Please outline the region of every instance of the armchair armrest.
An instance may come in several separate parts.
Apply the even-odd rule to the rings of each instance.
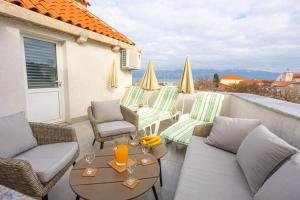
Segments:
[[[213,125],[213,123],[202,123],[200,124],[195,126],[194,130],[193,135],[201,137],[207,137],[209,134]]]
[[[138,115],[133,111],[128,108],[125,108],[127,107],[121,105],[121,111],[125,121],[127,121],[131,123],[137,127],[138,127]]]
[[[30,125],[33,132],[34,137],[36,138],[39,145],[43,144],[47,144],[65,142],[77,142],[77,137],[74,129],[73,128],[60,125],[53,124],[37,123],[32,123],[31,121]]]
[[[36,174],[33,170],[30,164],[26,161],[17,159],[7,158],[0,158],[0,184],[13,189],[29,195],[39,196],[43,196],[43,186],[39,180]]]

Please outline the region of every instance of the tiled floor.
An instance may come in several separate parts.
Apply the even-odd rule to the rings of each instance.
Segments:
[[[171,142],[168,146],[168,153],[162,158],[162,162],[163,182],[164,183],[163,187],[159,187],[159,179],[156,185],[156,189],[160,200],[172,200],[174,197],[181,168],[184,159],[186,148],[183,146],[178,146]],[[92,146],[93,134],[92,129],[88,121],[83,122],[77,123],[72,125],[76,130],[80,148],[80,154],[79,158],[82,158],[85,153],[92,148],[100,148],[96,142],[95,147]],[[69,175],[71,168],[69,170],[50,192],[49,195],[49,200],[75,200],[76,196],[72,191],[69,185]],[[154,197],[151,189],[150,191],[139,197],[138,200],[153,200]],[[170,122],[166,121],[161,124],[161,131],[170,124]],[[112,142],[106,142],[104,148],[108,148],[112,147]]]

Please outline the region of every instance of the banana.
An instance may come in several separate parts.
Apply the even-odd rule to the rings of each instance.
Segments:
[[[148,147],[152,147],[156,146],[161,143],[161,139],[159,138],[160,139],[152,143],[148,144],[150,146]]]
[[[157,137],[154,137],[147,141],[148,144],[150,144],[157,141],[158,140],[160,140],[160,136],[155,136]]]
[[[152,138],[152,136],[144,136],[139,139],[141,140],[148,140]]]

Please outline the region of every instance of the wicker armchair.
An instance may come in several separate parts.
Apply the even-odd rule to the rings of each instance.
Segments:
[[[104,145],[104,142],[112,140],[115,138],[121,137],[125,135],[129,135],[131,133],[123,133],[118,135],[114,135],[105,137],[100,136],[102,135],[99,131],[97,127],[97,123],[98,124],[94,116],[92,109],[92,107],[90,106],[87,111],[88,113],[88,117],[93,130],[94,135],[93,146],[96,141],[100,143],[100,149],[102,149]],[[136,127],[138,126],[138,115],[134,112],[128,108],[127,108],[124,106],[120,105],[121,109],[121,112],[125,121],[129,122]]]
[[[71,161],[57,174],[47,183],[42,183],[28,161],[11,158],[0,158],[0,184],[18,191],[25,194],[35,197],[42,197],[43,200],[47,200],[48,198],[47,194],[51,189],[60,179],[68,169],[76,160],[79,154],[79,149]],[[49,144],[64,142],[77,142],[77,138],[75,132],[73,128],[64,127],[59,125],[52,125],[40,123],[30,123],[34,136],[37,140],[38,145]]]

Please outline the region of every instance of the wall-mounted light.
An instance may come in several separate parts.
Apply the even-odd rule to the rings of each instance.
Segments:
[[[87,42],[88,36],[87,32],[85,31],[80,32],[80,35],[76,38],[76,42],[79,44],[83,44]]]
[[[119,52],[120,50],[120,46],[116,45],[117,46],[112,46],[111,50],[113,51],[111,52]]]

